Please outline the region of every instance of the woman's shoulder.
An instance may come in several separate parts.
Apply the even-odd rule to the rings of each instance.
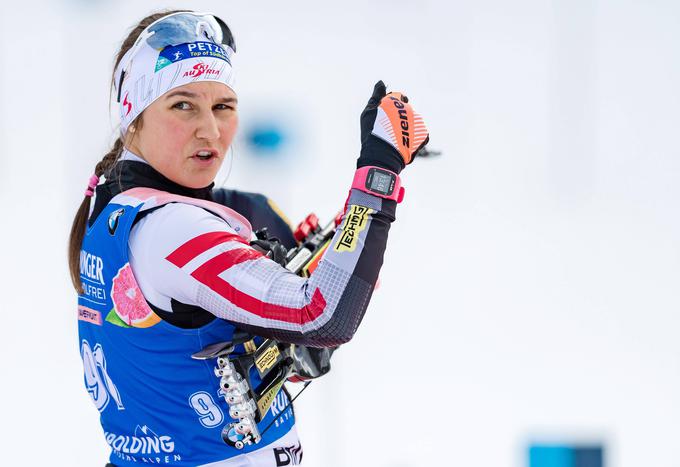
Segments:
[[[179,247],[197,239],[210,238],[219,238],[221,242],[226,238],[241,242],[245,241],[234,228],[222,218],[198,206],[181,203],[170,203],[151,211],[138,221],[133,227],[130,233],[128,244],[131,255],[139,259],[154,262],[165,258]]]
[[[197,222],[214,221],[226,224],[226,222],[219,216],[201,206],[178,202],[172,202],[150,210],[150,212],[141,220],[153,219],[154,223],[165,225],[167,227],[177,224],[182,224],[188,222]]]
[[[202,233],[219,230],[232,231],[232,227],[221,217],[201,207],[183,203],[169,203],[150,211],[137,221],[133,229],[133,233],[144,231],[145,236],[158,237],[178,236],[183,238],[196,236]]]

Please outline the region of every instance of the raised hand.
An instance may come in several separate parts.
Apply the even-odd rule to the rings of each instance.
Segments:
[[[375,86],[373,93],[360,117],[362,146],[360,156],[357,162],[357,168],[365,166],[378,166],[389,170],[398,174],[407,164],[411,163],[416,155],[429,141],[429,133],[421,116],[414,111],[407,97],[399,92],[386,93],[386,85],[380,80]]]

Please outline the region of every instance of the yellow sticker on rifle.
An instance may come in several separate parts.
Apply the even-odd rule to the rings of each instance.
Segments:
[[[274,344],[268,348],[260,355],[256,358],[255,363],[259,371],[263,373],[268,369],[272,367],[276,362],[277,358],[280,354],[278,347]]]
[[[272,405],[275,398],[285,381],[285,380],[278,383],[264,393],[258,401],[257,403],[259,412],[262,418],[263,418]]]
[[[342,252],[351,252],[355,250],[358,242],[360,232],[366,228],[369,214],[375,212],[368,207],[356,205],[350,205],[347,213],[341,228],[341,233],[334,247],[335,251]]]

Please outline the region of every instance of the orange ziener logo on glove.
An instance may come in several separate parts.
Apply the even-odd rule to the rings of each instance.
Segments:
[[[402,144],[407,148],[409,148],[409,132],[408,113],[403,103],[398,99],[392,96],[388,96],[393,102],[394,106],[398,109],[397,112],[399,116],[400,122],[401,131],[402,139]]]
[[[413,111],[412,107],[408,103],[403,101],[403,97],[401,93],[394,92],[387,95],[380,103],[380,107],[384,114],[384,118],[379,122],[383,127],[390,139],[392,144],[400,153],[406,164],[410,163],[414,152],[413,148],[418,149],[420,145],[426,138],[428,133],[421,116]]]

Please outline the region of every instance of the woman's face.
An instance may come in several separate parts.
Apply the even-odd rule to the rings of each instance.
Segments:
[[[236,131],[238,122],[236,95],[228,86],[217,82],[196,82],[175,88],[159,98],[144,110],[142,127],[133,131],[128,130],[128,148],[134,153],[142,157],[154,168],[163,175],[174,182],[189,188],[201,188],[210,184],[214,179],[222,163]]]

